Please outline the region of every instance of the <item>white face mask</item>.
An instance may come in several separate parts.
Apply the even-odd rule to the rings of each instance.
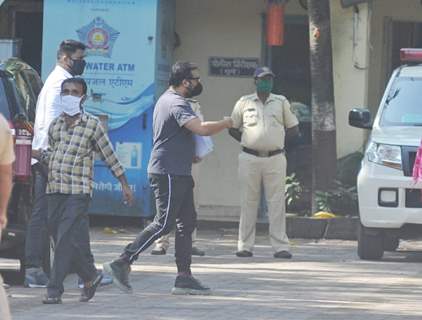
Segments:
[[[63,112],[70,116],[73,116],[81,112],[81,103],[82,97],[77,97],[70,95],[64,95],[66,96],[61,96],[61,103],[63,110]]]

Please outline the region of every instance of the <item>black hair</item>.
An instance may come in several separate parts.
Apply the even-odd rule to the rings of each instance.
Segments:
[[[194,63],[189,62],[177,61],[172,67],[170,76],[169,81],[169,85],[178,87],[182,82],[184,80],[193,78],[192,77],[192,70],[198,69],[198,65]]]
[[[69,56],[76,52],[78,50],[84,50],[86,49],[86,45],[81,42],[74,40],[68,39],[70,40],[65,40],[61,42],[57,53],[57,59],[59,59],[63,56]]]
[[[64,80],[61,85],[61,91],[63,91],[64,87],[65,84],[68,83],[78,84],[82,86],[84,96],[85,95],[87,94],[87,85],[84,79],[79,77],[72,77],[74,78],[69,78]]]

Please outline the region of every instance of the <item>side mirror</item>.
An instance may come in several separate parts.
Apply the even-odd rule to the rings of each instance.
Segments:
[[[349,113],[349,125],[355,127],[365,129],[372,129],[372,119],[370,111],[366,109],[360,108],[353,108]]]

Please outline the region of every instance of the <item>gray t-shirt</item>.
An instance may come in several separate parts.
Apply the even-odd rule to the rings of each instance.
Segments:
[[[158,100],[155,106],[153,118],[153,145],[148,168],[148,172],[154,174],[162,174],[181,175],[186,176],[191,175],[192,162],[194,155],[194,141],[192,132],[184,127],[187,122],[197,117],[187,100],[172,89],[168,89]]]

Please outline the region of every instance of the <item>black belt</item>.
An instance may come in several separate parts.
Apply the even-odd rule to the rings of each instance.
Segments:
[[[269,151],[259,151],[247,148],[248,147],[242,147],[243,152],[254,155],[258,157],[269,157],[282,153],[284,153],[284,149],[280,149]]]

